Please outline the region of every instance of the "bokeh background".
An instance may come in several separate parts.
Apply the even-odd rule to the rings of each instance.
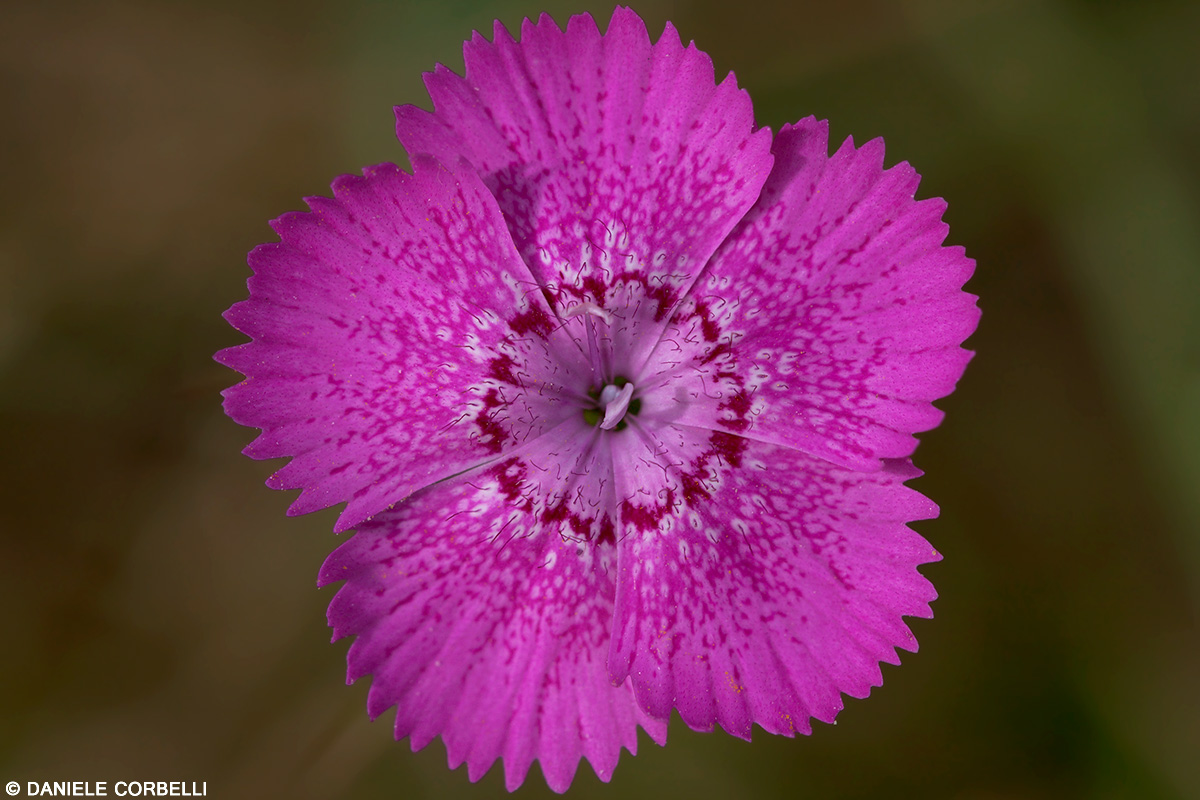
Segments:
[[[332,511],[288,520],[289,496],[262,487],[273,467],[238,455],[253,434],[223,417],[217,392],[237,379],[210,355],[243,339],[219,315],[245,294],[245,251],[272,236],[265,222],[365,164],[405,159],[393,136],[392,105],[428,102],[419,75],[439,61],[461,72],[461,40],[499,17],[513,30],[526,15],[591,11],[606,24],[612,6],[536,0],[164,2],[9,2],[0,21],[0,667],[0,780],[207,780],[209,797],[495,797],[504,793],[498,768],[477,785],[446,769],[440,742],[415,755],[365,715],[366,684],[344,686],[345,642],[330,646],[315,571],[335,542]],[[753,95],[760,124],[774,126],[811,114],[830,119],[834,139],[886,137],[890,163],[905,158],[924,175],[920,195],[949,198],[950,239],[979,261],[971,288],[985,312],[971,345],[977,352],[938,429],[922,436],[917,487],[942,505],[942,518],[917,525],[946,558],[924,569],[940,589],[934,620],[913,622],[922,647],[864,701],[850,701],[837,723],[798,740],[693,733],[674,720],[668,745],[623,758],[611,787],[582,766],[571,793],[579,797],[1200,798],[1200,54],[1198,2],[697,2],[649,0],[638,7],[655,37],[669,18]],[[536,768],[520,796],[549,796]]]

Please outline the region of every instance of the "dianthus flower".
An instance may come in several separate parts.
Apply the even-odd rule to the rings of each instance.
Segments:
[[[662,744],[672,708],[691,728],[750,737],[752,725],[789,736],[836,717],[844,694],[860,698],[881,682],[880,662],[898,663],[896,648],[917,649],[902,616],[928,617],[935,592],[916,567],[940,556],[905,523],[936,516],[937,507],[909,487],[914,435],[940,423],[931,401],[951,392],[971,354],[959,347],[978,322],[975,298],[960,290],[974,267],[961,248],[944,247],[943,201],[913,199],[919,177],[906,162],[884,170],[882,141],[844,144],[830,158],[826,123],[809,118],[772,133],[755,125],[750,99],[731,76],[716,85],[711,60],[668,26],[655,44],[634,12],[618,8],[603,35],[589,15],[574,16],[563,32],[548,16],[523,25],[519,42],[497,23],[492,43],[477,34],[465,44],[465,78],[440,66],[425,78],[436,111],[397,108],[397,135],[411,156],[412,174],[387,163],[333,182],[333,199],[309,198],[311,212],[286,214],[272,223],[280,239],[250,253],[249,296],[225,314],[252,341],[217,355],[247,378],[225,392],[228,415],[263,432],[245,451],[254,458],[292,457],[267,483],[302,492],[288,513],[304,513],[346,501],[335,530],[358,529],[323,565],[320,584],[344,581],[328,609],[335,639],[349,635],[348,679],[373,675],[367,707],[372,719],[396,706],[395,735],[420,749],[440,734],[452,768],[464,762],[475,781],[502,757],[508,788],[519,787],[536,758],[551,789],[566,790],[583,756],[607,782],[623,747],[635,752],[638,726]]]

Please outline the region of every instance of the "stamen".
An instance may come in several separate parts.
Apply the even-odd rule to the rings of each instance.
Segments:
[[[611,430],[621,421],[629,407],[635,384],[627,383],[619,388],[612,384],[606,385],[601,392],[599,401],[604,410],[604,417],[600,425],[601,429]]]
[[[596,304],[589,302],[583,302],[567,310],[563,315],[564,319],[569,319],[585,313],[598,317],[608,324],[612,323],[614,318],[612,314],[601,308]]]

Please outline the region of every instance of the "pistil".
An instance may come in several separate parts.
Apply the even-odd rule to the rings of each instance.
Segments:
[[[599,403],[604,412],[604,417],[600,424],[601,429],[611,430],[619,424],[628,410],[635,386],[631,383],[626,383],[620,387],[614,384],[605,385],[600,394]]]
[[[562,318],[569,319],[584,314],[594,316],[602,320],[607,324],[612,324],[614,319],[612,314],[593,303],[589,302],[583,302],[565,311]]]

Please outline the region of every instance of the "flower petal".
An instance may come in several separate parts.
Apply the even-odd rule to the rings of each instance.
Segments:
[[[441,67],[425,77],[436,110],[433,115],[412,107],[397,108],[397,134],[410,153],[430,153],[444,160],[462,156],[475,165],[498,200],[520,252],[556,306],[585,301],[605,307],[607,289],[633,281],[642,286],[644,309],[657,333],[671,309],[730,230],[754,202],[770,169],[769,130],[755,130],[751,102],[731,76],[715,86],[711,59],[692,45],[684,48],[675,29],[668,24],[660,40],[652,45],[642,20],[627,8],[616,8],[607,32],[601,35],[590,15],[573,16],[564,33],[546,14],[535,24],[526,20],[519,43],[497,22],[492,44],[477,34],[464,46],[465,78]]]
[[[905,615],[927,617],[936,592],[915,566],[941,558],[906,522],[936,516],[936,506],[902,483],[920,473],[904,461],[888,461],[875,473],[850,472],[789,449],[722,433],[674,428],[663,432],[662,442],[671,453],[696,454],[669,464],[648,447],[639,454],[633,446],[613,459],[620,477],[623,461],[657,462],[665,484],[655,492],[633,497],[622,483],[617,493],[632,498],[622,506],[623,537],[618,542],[617,595],[609,667],[614,682],[631,678],[638,701],[648,714],[659,717],[675,707],[689,727],[709,731],[717,722],[730,733],[749,739],[752,722],[775,734],[809,733],[809,717],[831,722],[842,706],[841,693],[861,698],[882,681],[878,662],[898,663],[894,648],[916,650],[916,642],[902,620]]]
[[[950,393],[972,354],[958,347],[975,329],[980,315],[973,296],[960,290],[975,266],[959,247],[944,247],[943,200],[913,200],[919,177],[906,162],[884,171],[881,139],[856,148],[850,139],[831,158],[827,154],[827,124],[810,118],[782,129],[774,142],[775,167],[759,201],[716,254],[677,317],[698,316],[714,330],[701,361],[722,347],[733,361],[732,372],[755,376],[745,386],[754,405],[739,435],[793,447],[853,469],[877,469],[881,458],[908,457],[917,445],[913,433],[936,427],[942,416],[929,402]],[[715,428],[719,398],[675,416],[682,422]]]
[[[658,743],[665,741],[666,721],[649,719],[635,704],[629,681],[611,683],[604,659],[612,617],[615,542],[612,519],[602,512],[610,481],[579,480],[579,476],[612,474],[606,448],[586,447],[577,459],[554,450],[546,436],[525,455],[430,486],[366,523],[325,562],[319,583],[347,580],[330,605],[329,618],[335,637],[358,636],[348,655],[348,680],[374,674],[367,707],[374,718],[398,703],[395,737],[411,736],[414,751],[441,734],[452,769],[465,761],[473,782],[503,756],[508,789],[520,786],[534,758],[539,760],[550,788],[562,793],[569,786],[581,756],[587,758],[602,781],[610,779],[622,746],[636,753],[636,727],[640,723]],[[570,438],[594,434],[581,424]]]
[[[334,199],[310,198],[312,213],[290,213],[272,223],[283,241],[261,246],[251,253],[250,298],[230,308],[225,318],[255,341],[219,352],[217,360],[246,374],[246,380],[225,392],[227,413],[239,423],[264,429],[245,452],[255,458],[295,457],[268,482],[275,488],[305,490],[288,513],[303,513],[349,500],[336,528],[343,531],[428,484],[489,460],[553,427],[570,413],[552,379],[563,355],[579,349],[571,342],[558,342],[550,356],[542,338],[521,335],[533,326],[550,334],[553,318],[515,249],[493,199],[467,164],[448,169],[427,158],[417,158],[412,176],[389,164],[366,170],[362,178],[347,176],[334,183]],[[544,381],[538,392],[504,393],[515,364],[529,364]]]

